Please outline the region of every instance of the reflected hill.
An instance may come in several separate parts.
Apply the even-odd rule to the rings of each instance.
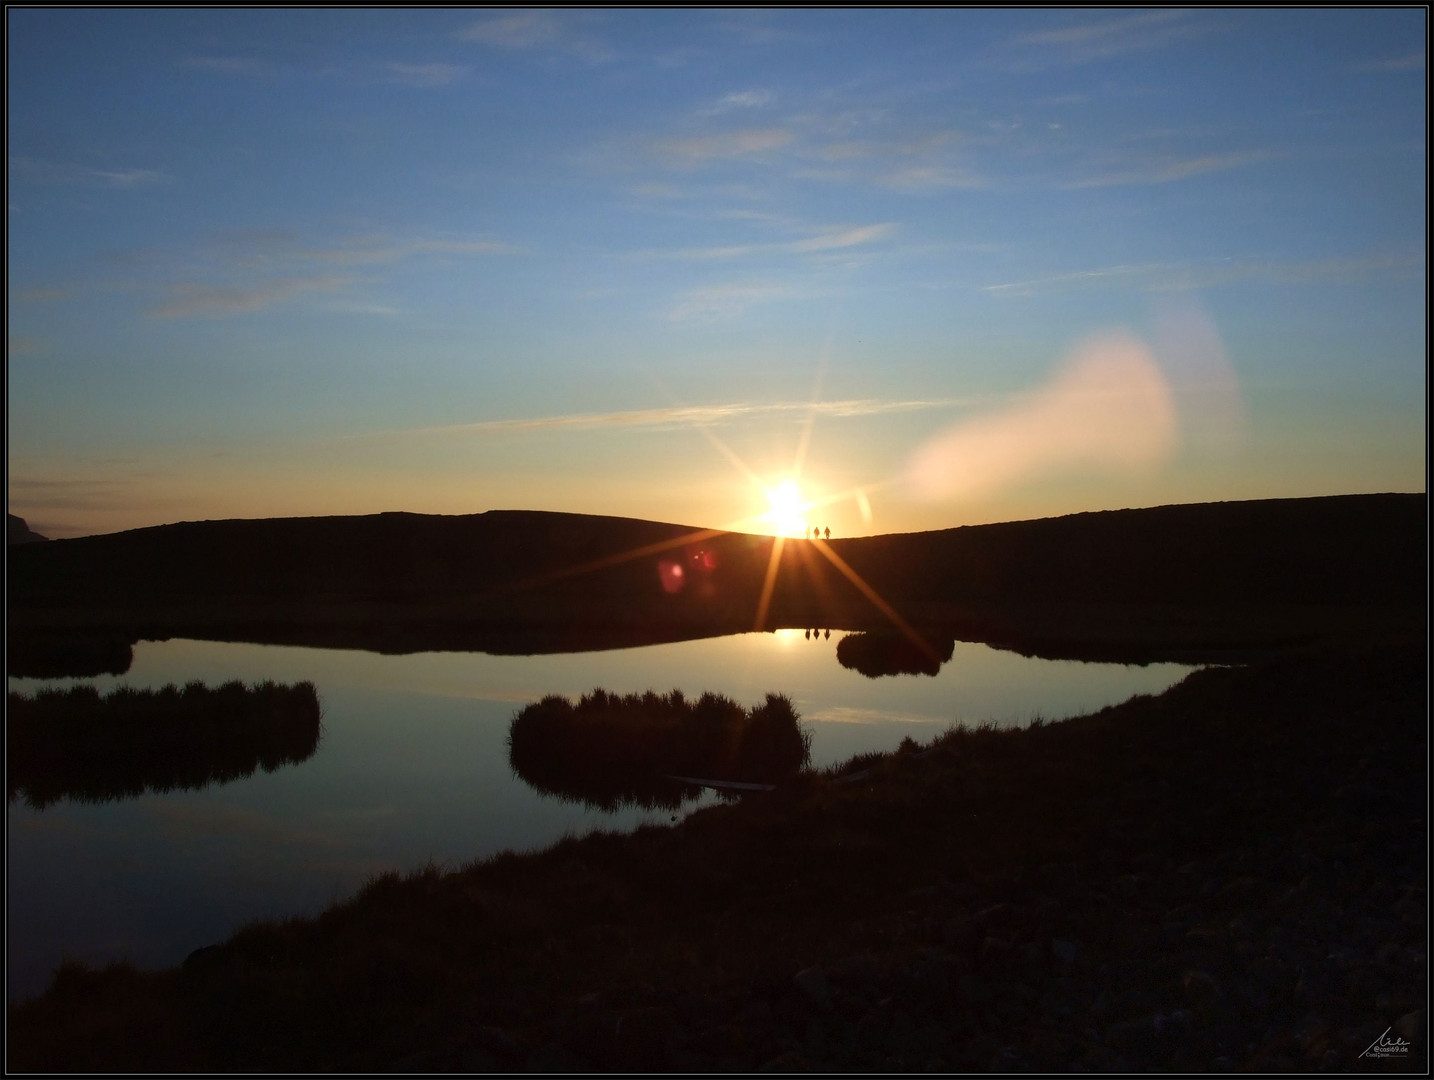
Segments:
[[[82,632],[69,634],[53,631],[45,631],[36,634],[12,633],[7,638],[7,673],[11,676],[41,679],[76,677],[88,678],[104,675],[120,675],[128,671],[133,661],[132,642],[125,637]]]
[[[121,687],[102,697],[93,686],[40,692],[31,697],[10,692],[7,704],[7,795],[39,810],[62,798],[92,803],[135,797],[147,793],[198,789],[304,761],[316,752],[321,731],[321,709],[314,684],[305,681],[289,687],[268,682],[249,687],[235,680],[212,689],[196,682],[179,689],[171,684],[158,691]]]
[[[1426,496],[1420,493],[1180,505],[852,539],[793,540],[613,517],[516,511],[450,517],[396,513],[365,516],[196,522],[10,547],[10,630],[15,639],[84,631],[126,641],[177,636],[406,651],[457,649],[518,653],[617,647],[780,627],[831,626],[859,632],[923,625],[947,636],[1053,657],[1136,661],[1224,659],[1234,650],[1265,650],[1321,640],[1364,640],[1424,630]]]
[[[699,796],[701,788],[675,780],[674,776],[769,785],[791,777],[809,761],[810,733],[803,728],[789,698],[771,693],[763,704],[746,709],[725,696],[708,693],[691,702],[680,692],[615,695],[598,688],[575,703],[555,694],[525,707],[512,719],[508,739],[510,765],[517,775],[536,790],[610,811],[627,806],[674,809]]]

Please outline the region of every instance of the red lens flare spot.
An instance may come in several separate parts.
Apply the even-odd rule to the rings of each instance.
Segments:
[[[686,583],[686,574],[682,565],[674,560],[664,559],[658,562],[659,579],[665,592],[671,594],[681,591]]]

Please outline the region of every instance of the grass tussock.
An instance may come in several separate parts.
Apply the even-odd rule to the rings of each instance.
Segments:
[[[510,764],[519,777],[538,790],[611,810],[622,805],[675,808],[695,794],[694,788],[670,780],[676,776],[754,783],[775,783],[789,778],[809,762],[811,736],[787,696],[769,693],[763,703],[748,709],[725,696],[707,693],[692,701],[681,692],[617,695],[598,688],[575,702],[555,694],[525,707],[513,718],[508,737]]]
[[[907,674],[937,675],[943,663],[951,660],[954,654],[955,638],[947,636],[942,639],[938,634],[917,641],[898,631],[877,630],[850,634],[842,638],[837,644],[837,659],[846,668],[855,670],[869,678]]]
[[[316,751],[321,731],[321,705],[312,682],[283,685],[268,681],[251,686],[233,680],[213,688],[199,682],[153,690],[120,687],[103,696],[92,686],[43,691],[31,696],[10,692],[7,704],[7,795],[40,809],[64,797],[91,803],[133,797],[148,792],[196,789],[303,761]]]

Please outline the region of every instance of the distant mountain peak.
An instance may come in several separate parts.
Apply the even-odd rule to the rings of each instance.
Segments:
[[[31,530],[24,519],[14,514],[7,514],[7,546],[47,540],[48,538]]]

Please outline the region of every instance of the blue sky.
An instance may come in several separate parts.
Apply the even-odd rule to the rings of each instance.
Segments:
[[[199,518],[509,508],[568,510],[763,530],[768,490],[795,476],[811,519],[843,536],[1184,501],[1424,489],[1426,432],[1426,14],[1423,9],[1276,11],[218,11],[8,10],[8,506],[57,537]]]

